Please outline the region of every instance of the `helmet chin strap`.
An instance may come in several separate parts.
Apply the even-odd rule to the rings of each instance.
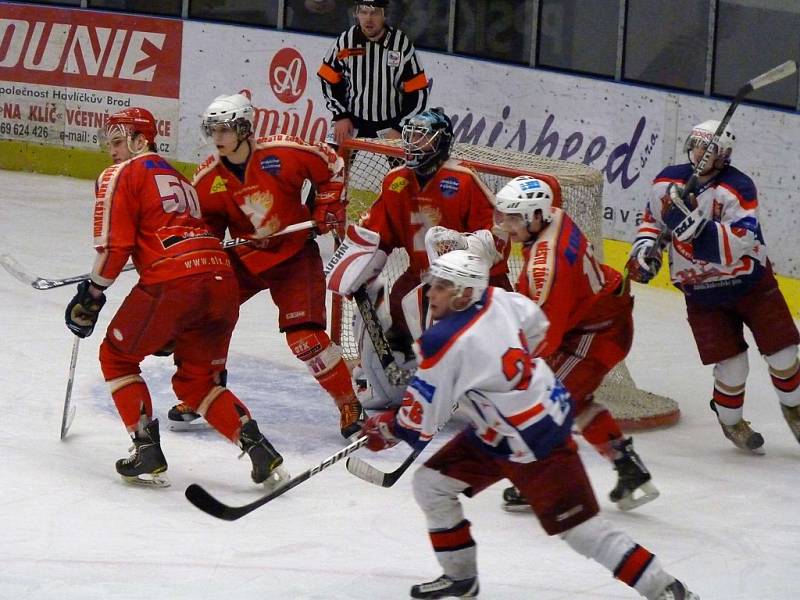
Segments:
[[[130,153],[134,156],[145,153],[148,149],[148,144],[145,138],[140,134],[133,134],[133,136],[129,135],[126,138],[126,144],[128,149]],[[134,145],[136,138],[139,138],[143,143],[137,150]]]

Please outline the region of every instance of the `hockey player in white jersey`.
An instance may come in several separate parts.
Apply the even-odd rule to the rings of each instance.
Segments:
[[[362,429],[371,450],[378,451],[393,446],[401,440],[416,448],[424,447],[457,410],[471,422],[415,472],[413,483],[414,496],[425,514],[431,543],[444,573],[437,579],[411,587],[412,598],[476,597],[479,590],[475,544],[458,495],[471,497],[506,477],[520,489],[549,535],[559,535],[572,549],[604,565],[616,577],[650,600],[698,600],[698,596],[665,571],[656,557],[599,515],[597,503],[571,434],[573,407],[567,391],[535,350],[545,336],[549,321],[537,305],[525,296],[488,286],[488,265],[481,257],[459,249],[434,260],[427,275],[429,308],[436,322],[422,334],[415,346],[420,365],[408,387],[398,412],[388,411],[371,416]]]

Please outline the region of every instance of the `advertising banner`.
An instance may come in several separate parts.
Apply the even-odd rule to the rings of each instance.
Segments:
[[[177,156],[177,128],[181,71],[182,25],[181,21],[73,9],[51,8],[2,3],[0,7],[0,138],[76,147],[97,148],[97,132],[109,114],[126,107],[139,106],[150,110],[158,118],[159,150],[168,156]]]

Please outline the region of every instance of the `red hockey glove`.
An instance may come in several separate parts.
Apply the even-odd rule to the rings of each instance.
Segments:
[[[314,199],[314,205],[312,211],[312,218],[316,223],[316,229],[322,234],[326,233],[335,228],[343,235],[346,218],[346,201],[342,198],[343,184],[340,182],[329,182],[320,187]]]
[[[369,437],[367,448],[374,452],[377,452],[394,446],[401,440],[394,435],[395,421],[395,411],[384,411],[369,418],[362,427],[360,435]]]

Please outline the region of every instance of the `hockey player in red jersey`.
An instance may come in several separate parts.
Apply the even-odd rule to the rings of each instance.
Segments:
[[[388,301],[388,320],[387,340],[405,365],[414,359],[411,352],[412,337],[406,324],[401,302],[405,295],[420,284],[421,278],[429,263],[425,240],[427,231],[435,227],[464,232],[492,229],[493,195],[475,172],[450,156],[454,135],[451,121],[440,107],[424,111],[408,119],[402,128],[402,141],[406,161],[404,165],[391,170],[384,178],[380,195],[361,221],[361,226],[380,235],[377,250],[373,255],[368,270],[377,274],[384,267],[388,255],[395,249],[404,249],[409,257],[409,266],[392,285]],[[492,284],[509,289],[507,258],[509,249],[503,239],[494,239],[496,250],[491,272]],[[381,368],[363,360],[366,353],[370,357],[370,348],[360,349],[364,374],[373,391],[391,388],[384,380]],[[373,283],[367,288],[374,303],[380,304],[380,281],[369,282],[356,277],[358,284]],[[351,295],[354,290],[338,288],[330,279],[335,276],[329,263],[328,287],[341,295]],[[375,399],[376,405],[385,405],[384,400],[397,390],[392,390]],[[364,340],[362,345],[371,344],[367,336],[355,336]]]
[[[613,463],[618,475],[618,483],[608,496],[625,511],[655,499],[658,495],[650,474],[634,450],[631,438],[626,438],[608,409],[594,398],[594,393],[610,370],[627,355],[633,340],[633,300],[618,271],[595,260],[591,243],[566,212],[554,206],[554,191],[548,183],[535,177],[523,176],[511,180],[497,194],[495,200],[495,224],[509,233],[512,240],[523,244],[524,263],[515,289],[540,305],[550,321],[549,332],[535,354],[543,357],[570,392],[576,406],[576,426],[586,440]],[[525,501],[513,487],[504,490],[505,508],[528,507]]]
[[[598,562],[648,600],[699,600],[698,596],[665,571],[652,552],[634,542],[626,533],[598,515],[597,501],[571,435],[573,411],[568,392],[543,359],[534,355],[533,349],[546,342],[547,316],[533,301],[523,295],[488,286],[488,263],[470,252],[458,249],[434,260],[427,276],[429,307],[436,322],[423,333],[415,347],[420,359],[419,367],[409,384],[399,411],[387,411],[368,418],[362,433],[368,437],[368,448],[377,452],[403,441],[421,451],[456,412],[470,424],[431,456],[414,474],[412,486],[415,499],[425,515],[429,539],[444,574],[437,579],[411,587],[411,598],[477,597],[478,593],[477,546],[459,496],[472,497],[506,477],[521,489],[546,532],[564,540],[573,550]]]
[[[277,135],[257,140],[252,137],[254,109],[249,99],[240,93],[215,99],[203,116],[203,131],[218,150],[200,165],[194,178],[204,218],[217,236],[223,237],[227,228],[232,237],[251,238],[255,243],[235,247],[231,257],[240,288],[239,302],[243,303],[261,291],[268,289],[279,311],[278,325],[294,355],[304,363],[317,381],[331,396],[339,409],[341,435],[348,437],[359,430],[364,413],[355,396],[349,370],[338,347],[332,343],[326,332],[325,280],[318,246],[306,230],[266,239],[286,227],[313,218],[319,233],[325,233],[336,227],[344,227],[345,205],[341,197],[343,161],[325,144],[308,144],[296,137]],[[198,417],[179,404],[171,412],[170,419],[180,424]],[[301,202],[303,186],[307,179],[317,190],[311,207]]]
[[[105,301],[104,290],[114,283],[127,261],[131,258],[140,278],[110,322],[99,355],[101,368],[119,413],[133,440],[133,455],[116,463],[117,472],[129,482],[158,486],[169,485],[164,476],[168,463],[161,449],[158,420],[153,418],[151,395],[141,375],[140,362],[172,341],[177,367],[172,380],[174,392],[181,401],[205,417],[212,426],[250,455],[253,480],[258,483],[278,484],[288,476],[281,466],[283,459],[261,433],[246,407],[219,379],[226,362],[230,338],[238,316],[237,287],[227,254],[202,221],[197,195],[192,185],[155,151],[156,123],[151,113],[141,108],[130,108],[111,115],[103,130],[113,165],[104,170],[97,181],[94,215],[94,247],[98,253],[89,279],[79,284],[77,293],[66,308],[65,318],[68,329],[81,338],[91,335]]]
[[[683,145],[689,162],[664,168],[654,180],[648,204],[627,264],[631,280],[648,283],[661,267],[662,239],[670,248],[670,276],[674,285],[684,293],[688,318],[703,365],[713,365],[713,397],[710,403],[725,436],[738,448],[758,454],[763,453],[764,438],[743,417],[745,386],[749,370],[746,341],[743,334],[744,326],[749,327],[760,353],[767,363],[783,416],[796,439],[800,440],[800,362],[797,357],[800,335],[774,275],[758,216],[758,201],[756,188],[751,178],[730,164],[736,136],[729,126],[724,129],[704,171],[699,174],[697,189],[690,193],[686,205],[681,198],[682,186],[689,180],[721,122],[712,120],[695,125]]]

